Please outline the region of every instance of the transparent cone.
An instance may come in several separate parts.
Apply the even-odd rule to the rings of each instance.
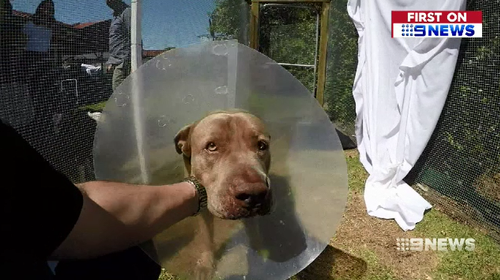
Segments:
[[[210,111],[237,108],[249,111],[264,121],[271,135],[271,164],[270,177],[275,204],[271,215],[233,221],[214,218],[212,247],[214,251],[213,275],[209,279],[287,279],[309,265],[327,246],[341,220],[347,200],[347,172],[342,148],[336,132],[327,115],[308,90],[286,70],[261,53],[233,41],[218,41],[169,51],[148,62],[126,79],[109,100],[99,120],[94,145],[94,158],[97,179],[158,185],[179,182],[185,177],[182,156],[176,153],[173,138],[182,127],[203,117]],[[199,234],[199,219],[204,219],[202,215],[183,220],[155,237],[153,241],[156,252],[146,249],[167,271],[184,279],[194,279],[200,257],[200,242],[207,242]],[[144,167],[150,182],[143,182],[139,157],[147,159]],[[139,131],[136,117],[138,109],[142,117]],[[143,134],[140,148],[137,143],[137,131]],[[133,100],[140,100],[140,104],[133,104]]]

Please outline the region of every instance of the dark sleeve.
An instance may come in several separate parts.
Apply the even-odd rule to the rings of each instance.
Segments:
[[[83,203],[83,196],[79,189],[63,175],[54,169],[13,129],[0,121],[0,152],[2,163],[0,171],[0,260],[19,258],[25,259],[30,258],[41,258],[45,259],[62,243],[74,226],[79,216]]]
[[[125,29],[126,33],[130,38],[131,34],[131,8],[129,7],[130,8],[126,8],[122,14],[122,18],[123,26]]]

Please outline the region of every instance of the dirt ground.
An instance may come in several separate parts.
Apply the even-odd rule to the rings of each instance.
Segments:
[[[369,257],[370,252],[374,253],[381,267],[386,267],[395,272],[395,278],[402,279],[429,279],[428,276],[436,264],[436,254],[430,251],[420,252],[397,251],[396,238],[412,237],[412,233],[403,233],[397,224],[369,217],[366,212],[362,195],[356,194],[351,199],[347,207],[343,222],[340,227],[330,245],[316,261],[296,277],[300,279],[361,279],[366,274],[375,274],[377,267],[368,267],[367,262],[356,256],[364,256]],[[382,271],[381,275],[390,273]]]
[[[334,238],[327,249],[319,256],[317,260],[297,276],[298,279],[361,279],[367,274],[380,273],[381,279],[393,278],[400,279],[428,279],[431,270],[435,267],[437,260],[435,253],[430,251],[424,252],[397,251],[397,238],[406,238],[413,237],[412,232],[403,232],[396,223],[371,217],[367,214],[362,192],[354,190],[351,193],[342,222]],[[357,150],[346,151],[346,157],[357,157]],[[369,264],[362,258],[371,258],[376,258],[377,265]],[[356,183],[356,179],[350,177],[350,184]],[[382,270],[389,270],[397,273]]]

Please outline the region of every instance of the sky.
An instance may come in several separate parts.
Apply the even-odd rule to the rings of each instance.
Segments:
[[[167,47],[183,47],[199,43],[200,41],[199,35],[204,35],[208,33],[208,13],[212,11],[215,7],[215,0],[142,0],[142,33],[144,49],[164,49]],[[76,23],[91,22],[109,19],[112,17],[112,10],[105,4],[105,0],[53,0],[56,8],[56,19],[65,23],[72,24]],[[11,0],[14,9],[23,12],[33,13],[41,0]],[[123,0],[129,5],[131,0]]]

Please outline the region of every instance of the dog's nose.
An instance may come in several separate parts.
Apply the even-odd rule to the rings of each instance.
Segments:
[[[265,204],[269,191],[267,184],[263,183],[255,183],[251,184],[245,184],[238,187],[234,197],[245,204],[245,207],[252,208],[257,208]]]

